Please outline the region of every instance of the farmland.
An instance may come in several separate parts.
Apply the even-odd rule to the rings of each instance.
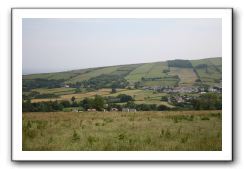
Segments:
[[[75,97],[77,101],[80,101],[88,97],[90,98],[94,98],[97,95],[103,96],[104,97],[113,96],[115,97],[121,94],[124,94],[132,96],[135,100],[136,103],[140,103],[159,104],[166,104],[169,106],[171,106],[166,103],[159,100],[162,98],[160,97],[166,95],[163,93],[153,93],[153,91],[147,91],[139,89],[127,90],[129,89],[117,89],[117,92],[115,93],[111,93],[111,89],[99,89],[99,90],[88,92],[79,93],[67,94],[60,95],[60,97],[54,98],[48,98],[36,99],[32,99],[33,104],[34,103],[39,102],[61,100],[68,100],[68,101],[73,97]],[[38,91],[50,93],[58,93],[59,90],[41,89],[40,89],[36,91]],[[64,90],[67,92],[69,92],[69,90]],[[62,89],[60,92],[64,92]]]
[[[135,103],[152,104],[172,106],[161,100],[162,96],[168,95],[160,89],[167,88],[184,87],[207,88],[215,86],[220,87],[222,82],[221,58],[207,58],[209,59],[191,60],[175,60],[162,62],[146,63],[135,64],[93,68],[83,69],[63,72],[39,74],[25,75],[23,77],[23,98],[31,99],[32,103],[51,101],[59,101],[66,100],[70,101],[71,97],[75,97],[76,101],[81,101],[88,97],[93,99],[96,95],[100,95],[103,97],[115,97],[122,93],[133,97]],[[112,93],[112,88],[116,89],[116,92]],[[145,90],[145,88],[149,88],[151,90]]]
[[[101,150],[106,151],[194,151],[218,151],[222,150],[222,69],[221,58],[208,58],[210,59],[190,60],[174,60],[162,62],[144,63],[91,68],[63,72],[27,75],[23,75],[22,130],[23,141],[22,147],[24,151],[62,151],[87,151]]]
[[[178,86],[211,85],[219,85],[222,78],[222,61],[220,57],[216,58],[212,58],[195,60],[176,60],[161,62],[146,63],[134,64],[122,65],[103,67],[83,69],[63,72],[52,73],[38,74],[24,75],[23,78],[24,86],[29,90],[31,84],[36,82],[40,83],[40,80],[47,80],[44,82],[51,82],[60,84],[64,84],[75,85],[78,83],[84,83],[86,80],[86,84],[85,88],[89,87],[97,78],[103,79],[110,78],[106,81],[106,85],[100,86],[100,88],[110,88],[110,87],[119,84],[115,84],[116,80],[120,79],[120,83],[128,82],[128,86],[135,87],[137,83],[140,86]],[[50,87],[50,85],[41,85],[37,88],[44,87]],[[200,84],[195,81],[197,80],[202,82]]]
[[[142,112],[78,112],[48,112],[50,113],[37,112],[23,113],[23,126],[22,130],[23,140],[22,149],[25,151],[73,151],[91,151],[95,150],[110,151],[153,151],[195,151],[222,151],[222,136],[221,132],[222,128],[222,114],[220,110],[211,111],[174,111],[154,112],[150,111]]]

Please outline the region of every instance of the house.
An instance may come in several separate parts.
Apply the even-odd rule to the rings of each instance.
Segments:
[[[92,112],[96,112],[96,109],[87,109],[87,111]]]
[[[213,87],[211,87],[207,90],[210,92],[217,92],[217,89]]]
[[[70,86],[66,84],[64,86],[65,88],[69,88]]]
[[[118,109],[116,108],[111,108],[111,111],[118,111]]]
[[[128,108],[122,108],[122,111],[125,112],[129,112],[131,110]]]
[[[136,112],[136,109],[129,109],[129,112]]]
[[[122,111],[125,112],[136,112],[136,109],[123,108],[122,107]]]
[[[72,109],[72,112],[78,112],[78,109]]]
[[[177,98],[176,96],[176,99],[177,103],[181,103],[184,102],[183,98],[178,96]]]

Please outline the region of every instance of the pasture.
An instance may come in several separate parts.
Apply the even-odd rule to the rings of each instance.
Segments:
[[[22,147],[23,151],[110,151],[195,151],[222,151],[222,126],[221,111],[186,111],[150,112],[146,112],[81,112],[77,113],[73,112],[27,113],[23,113],[22,122],[23,127],[22,130]]]
[[[178,75],[180,79],[179,85],[182,86],[193,86],[197,78],[197,77],[192,68],[183,68],[171,67],[170,69],[170,73],[168,74],[175,76],[173,75]]]
[[[32,91],[37,91],[43,93],[51,93],[59,95],[59,97],[57,98],[48,98],[32,99],[31,101],[32,103],[50,101],[52,101],[59,100],[57,101],[66,100],[70,101],[73,96],[75,97],[77,101],[80,101],[87,97],[88,98],[93,98],[96,96],[94,95],[99,95],[103,97],[113,96],[115,97],[119,95],[120,94],[124,94],[132,96],[135,101],[135,103],[141,104],[145,103],[146,104],[150,104],[165,105],[169,107],[175,107],[171,105],[170,105],[166,102],[161,102],[161,97],[167,95],[164,93],[155,93],[151,90],[134,89],[128,90],[130,89],[116,89],[117,93],[111,93],[111,89],[107,89],[105,88],[89,92],[83,92],[72,94],[73,91],[74,93],[74,88],[63,88],[47,89],[44,88],[40,89],[35,89]],[[70,94],[68,93],[71,92]]]
[[[63,88],[64,84],[70,84],[70,86],[77,88],[90,89],[92,90],[106,88],[127,88],[158,87],[193,86],[200,86],[204,85],[215,86],[220,86],[222,77],[222,58],[209,58],[207,59],[192,60],[176,61],[171,61],[147,63],[143,63],[122,65],[103,67],[91,68],[68,71],[63,72],[23,75],[23,88],[24,92],[29,92],[32,90],[40,90],[40,93],[51,93],[51,91],[41,91],[45,88]],[[75,93],[75,90],[68,91],[53,93],[59,96],[62,95]],[[174,63],[170,67],[168,63]],[[57,100],[61,100],[59,97]]]

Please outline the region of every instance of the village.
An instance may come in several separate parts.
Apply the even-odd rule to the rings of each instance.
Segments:
[[[166,86],[168,87],[160,86],[146,86],[142,88],[145,90],[151,90],[164,93],[182,93],[180,94],[185,93],[200,93],[202,94],[208,92],[212,92],[221,93],[222,91],[222,87],[218,86],[213,86],[205,88],[203,87],[196,87],[188,86],[176,87],[172,87]]]
[[[222,92],[222,87],[217,86],[207,87],[209,88],[197,87],[190,87],[186,86],[182,87],[166,87],[158,86],[154,86],[152,87],[143,87],[143,90],[151,90],[155,92],[162,93],[166,93],[167,95],[166,96],[162,96],[161,100],[162,102],[166,102],[171,105],[173,105],[173,106],[182,104],[183,105],[190,105],[192,104],[192,100],[196,99],[200,96],[207,93],[212,93],[221,94]],[[114,112],[118,111],[125,112],[135,112],[139,111],[135,108],[131,108],[127,107],[125,105],[119,108],[117,107],[112,107],[109,109],[103,108],[102,112]],[[120,98],[108,97],[109,102],[119,103]],[[73,107],[72,112],[82,112],[85,110],[81,110],[78,108],[74,108]],[[97,112],[98,110],[94,108],[90,108],[85,111],[92,112]],[[107,105],[106,103],[104,107],[108,107],[108,103]]]

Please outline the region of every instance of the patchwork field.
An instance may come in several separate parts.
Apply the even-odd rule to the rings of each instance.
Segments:
[[[193,86],[197,78],[197,76],[194,72],[192,68],[182,68],[172,67],[170,68],[170,72],[169,74],[174,76],[177,75],[178,75],[180,80],[179,85],[182,86]]]
[[[44,88],[37,88],[39,89],[34,89],[31,91],[35,91],[40,93],[41,94],[51,94],[62,95],[71,94],[75,92],[75,88],[50,88],[52,89]]]
[[[49,101],[53,101],[58,100],[58,101],[62,100],[66,100],[70,101],[73,96],[75,97],[77,101],[80,101],[84,99],[85,98],[93,98],[97,95],[103,96],[104,97],[113,96],[115,97],[121,94],[124,94],[132,96],[135,101],[135,103],[140,104],[146,103],[149,104],[154,104],[161,105],[159,104],[165,105],[169,107],[174,107],[166,102],[160,101],[162,96],[164,96],[167,94],[163,93],[154,93],[154,92],[150,90],[132,89],[131,90],[125,89],[117,89],[117,92],[115,93],[111,93],[111,89],[101,89],[94,91],[90,92],[78,93],[74,93],[70,94],[67,92],[72,92],[74,90],[71,90],[69,91],[70,88],[64,88],[64,91],[60,88],[60,90],[52,89],[39,89],[35,90],[43,93],[58,94],[56,93],[62,92],[66,92],[68,93],[66,94],[60,95],[59,97],[55,98],[48,98],[32,99],[31,102],[33,103]]]
[[[134,83],[138,81],[141,81],[141,78],[147,75],[152,69],[154,65],[154,63],[145,63],[147,64],[143,64],[135,69],[128,75],[124,78],[127,80],[131,83]]]
[[[195,72],[197,73],[198,79],[199,77],[204,84],[213,85],[218,84],[219,82],[222,78],[222,59],[220,58],[208,58],[210,59],[193,60],[191,61],[193,68],[194,66]]]
[[[26,75],[23,76],[23,81],[24,87],[29,88],[29,86],[40,83],[41,84],[45,82],[46,84],[52,82],[58,84],[72,84],[81,83],[85,81],[94,80],[92,81],[98,80],[110,79],[103,83],[106,84],[110,87],[114,85],[113,81],[120,80],[120,81],[124,80],[129,83],[129,85],[133,87],[138,83],[142,86],[168,86],[172,87],[177,86],[185,86],[202,85],[219,86],[222,78],[222,60],[219,56],[218,58],[211,58],[195,60],[174,60],[162,62],[145,63],[135,64],[122,65],[103,67],[83,69],[63,72],[38,74]],[[45,85],[50,88],[50,83],[49,85]],[[196,80],[200,81],[197,84]],[[117,83],[118,86],[121,83]]]
[[[154,151],[182,151],[186,150],[193,151],[221,151],[222,147],[221,132],[222,128],[221,111],[191,111],[175,112],[171,111],[167,112],[151,112],[146,112],[127,113],[123,112],[81,112],[77,113],[71,112],[29,113],[23,113],[23,131],[22,129],[23,142],[22,149],[25,151],[62,151],[66,151],[70,150],[75,151],[94,151],[98,150],[107,151]]]

